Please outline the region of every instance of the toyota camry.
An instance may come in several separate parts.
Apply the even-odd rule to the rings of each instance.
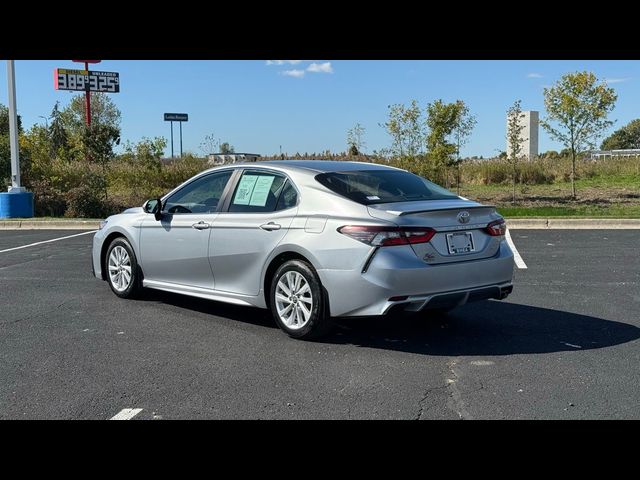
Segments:
[[[513,255],[505,240],[506,224],[494,207],[467,200],[423,178],[401,169],[371,163],[320,161],[269,161],[223,166],[204,171],[163,196],[103,220],[93,240],[92,265],[95,277],[106,281],[116,296],[131,299],[145,287],[223,302],[270,309],[278,326],[292,337],[308,339],[327,333],[335,316],[379,316],[398,310],[413,312],[446,311],[471,301],[505,298],[512,290]]]

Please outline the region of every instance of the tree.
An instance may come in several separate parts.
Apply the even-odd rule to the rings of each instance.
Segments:
[[[431,103],[429,103],[426,110],[427,114],[426,124],[428,129],[428,133],[426,137],[426,143],[428,154],[436,169],[445,169],[447,173],[446,179],[448,187],[449,182],[448,173],[448,167],[455,163],[455,157],[457,149],[457,145],[451,141],[451,137],[456,127],[459,120],[459,110],[456,103],[446,103],[439,99]]]
[[[223,154],[230,154],[235,153],[235,151],[234,147],[227,142],[225,142],[220,144],[220,153]]]
[[[11,175],[11,162],[9,117],[9,109],[4,105],[0,104],[0,181],[4,182],[6,179],[10,179]],[[20,114],[17,118],[18,128],[18,132],[22,134],[22,124]]]
[[[213,153],[216,153],[219,149],[220,144],[219,139],[216,139],[215,135],[212,131],[212,133],[205,136],[203,141],[200,144],[200,149],[205,157]]]
[[[571,174],[572,198],[576,198],[575,176],[576,154],[587,148],[594,148],[596,139],[614,123],[607,119],[608,114],[613,110],[617,97],[614,89],[607,86],[606,82],[599,82],[594,73],[586,72],[566,73],[554,86],[544,89],[544,101],[547,117],[540,122],[554,140],[561,142],[564,146],[570,149],[571,157]]]
[[[92,125],[108,125],[120,129],[121,119],[121,113],[115,104],[106,93],[98,92],[91,92],[91,121]],[[74,95],[69,103],[61,113],[63,121],[68,133],[72,135],[82,132],[82,127],[86,125],[86,103],[85,94]]]
[[[124,147],[124,153],[121,157],[130,163],[140,165],[147,169],[154,169],[159,170],[161,167],[161,158],[167,145],[167,140],[163,137],[157,137],[150,139],[144,136],[139,142],[134,144],[128,141]]]
[[[617,130],[603,141],[600,148],[603,150],[628,149],[640,149],[640,119],[635,119],[623,127]]]
[[[421,120],[421,112],[417,101],[412,100],[410,106],[406,107],[402,104],[389,105],[388,120],[385,124],[381,125],[392,138],[392,146],[390,150],[391,155],[396,156],[414,158],[418,155],[423,153],[424,137],[424,132]]]
[[[61,121],[68,138],[68,143],[73,156],[86,158],[101,163],[111,158],[113,147],[119,143],[120,135],[121,112],[107,94],[91,92],[91,127],[87,127],[86,122],[85,94],[75,95],[60,114]],[[95,133],[95,138],[89,138]]]
[[[468,106],[461,100],[457,100],[455,104],[456,106],[456,112],[453,132],[456,145],[456,157],[455,162],[457,169],[457,189],[459,195],[460,193],[460,166],[461,162],[460,151],[466,144],[477,122],[475,116],[471,115]]]
[[[59,109],[59,102],[56,102],[50,115],[51,123],[49,127],[49,134],[51,146],[50,154],[53,158],[61,148],[66,150],[68,146],[68,136],[63,121],[62,114]]]
[[[0,103],[0,135],[9,135],[10,128],[9,127],[9,109],[4,105]],[[19,114],[17,118],[18,130],[20,134],[22,131],[22,127],[21,116]]]
[[[525,127],[524,123],[521,121],[525,116],[522,112],[520,100],[516,100],[512,106],[507,110],[507,141],[508,149],[506,157],[507,161],[512,167],[512,202],[515,203],[516,199],[516,188],[517,164],[522,154],[523,146],[522,144],[526,139],[522,137],[522,132]]]
[[[347,135],[347,143],[349,148],[348,150],[350,156],[358,156],[362,152],[365,145],[363,138],[365,132],[365,128],[358,123],[354,127],[348,130]]]

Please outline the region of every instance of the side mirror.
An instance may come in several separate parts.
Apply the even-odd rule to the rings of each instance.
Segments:
[[[160,198],[156,198],[158,199],[153,199],[147,200],[143,206],[143,210],[147,213],[152,213],[157,221],[161,220],[162,216],[161,209],[162,211],[162,202]]]

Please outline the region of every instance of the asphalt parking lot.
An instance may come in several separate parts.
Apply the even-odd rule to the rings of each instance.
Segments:
[[[123,411],[139,419],[640,419],[640,263],[638,230],[513,230],[510,234],[528,268],[515,270],[514,292],[505,302],[489,301],[466,305],[446,317],[340,320],[335,333],[319,342],[292,341],[275,326],[268,312],[152,291],[140,300],[122,300],[113,295],[107,284],[90,275],[91,233],[11,251],[18,247],[85,231],[0,231],[0,419],[109,419]]]

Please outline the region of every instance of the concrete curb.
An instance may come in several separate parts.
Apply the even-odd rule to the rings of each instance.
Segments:
[[[619,219],[601,218],[597,219],[565,218],[535,218],[507,219],[507,226],[511,229],[624,229],[640,229],[640,219]],[[0,220],[0,230],[37,230],[41,229],[60,230],[98,230],[100,220],[35,220]]]
[[[587,218],[583,219],[579,218],[564,218],[558,217],[543,219],[538,218],[524,219],[506,219],[508,228],[513,229],[581,229],[640,229],[640,219]]]
[[[100,220],[36,220],[0,220],[0,230],[38,230],[42,229],[53,230],[98,230]]]

